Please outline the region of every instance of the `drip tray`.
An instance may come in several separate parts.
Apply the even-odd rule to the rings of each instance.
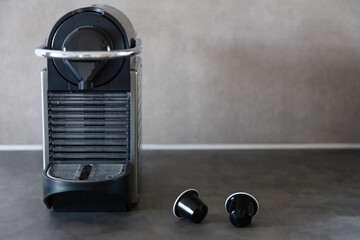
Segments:
[[[76,163],[52,163],[48,170],[47,174],[49,177],[63,180],[78,181],[98,181],[107,180],[118,177],[124,174],[126,170],[126,164],[114,163],[80,163],[82,164]]]

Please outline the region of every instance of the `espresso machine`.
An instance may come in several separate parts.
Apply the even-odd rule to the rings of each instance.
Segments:
[[[121,11],[106,5],[93,5],[69,12],[59,19],[53,27],[44,46],[35,49],[35,55],[47,58],[47,68],[41,70],[43,147],[43,199],[46,206],[55,211],[126,211],[139,201],[141,162],[141,74],[142,65],[140,56],[142,45],[130,21]]]

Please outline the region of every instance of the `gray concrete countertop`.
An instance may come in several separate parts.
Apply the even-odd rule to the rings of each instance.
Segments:
[[[41,152],[32,151],[10,152],[0,152],[0,239],[52,239],[79,239],[83,240],[98,239],[273,239],[360,239],[360,151],[342,151],[338,150],[326,151],[305,150],[269,151],[144,151],[141,198],[138,205],[131,212],[113,213],[62,213],[49,211],[42,202]],[[237,191],[247,191],[256,197],[260,204],[260,211],[249,227],[241,229],[231,226],[224,208],[224,202],[228,195]],[[194,224],[185,220],[179,220],[172,215],[172,205],[178,194],[188,188],[195,188],[200,192],[202,199],[209,207],[209,212],[202,224]]]

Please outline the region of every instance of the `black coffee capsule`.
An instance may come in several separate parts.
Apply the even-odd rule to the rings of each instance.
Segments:
[[[255,197],[247,193],[243,192],[238,192],[230,195],[225,202],[225,208],[228,213],[229,213],[229,217],[232,224],[237,227],[245,227],[250,224],[252,219],[257,213],[259,209],[259,205],[258,202]]]
[[[195,223],[199,223],[200,222],[204,219],[207,214],[208,210],[208,207],[203,203],[197,190],[193,189],[188,189],[179,195],[175,201],[173,207],[173,213],[176,217],[181,218],[185,218],[190,220]]]

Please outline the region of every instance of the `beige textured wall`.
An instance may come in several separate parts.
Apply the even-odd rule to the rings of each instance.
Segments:
[[[274,143],[289,142],[293,143],[314,142],[360,142],[360,1],[312,0],[297,1],[217,0],[200,1],[140,0],[124,1],[119,0],[104,2],[121,10],[130,18],[143,41],[144,82],[143,91],[143,135],[145,143]],[[41,142],[40,89],[39,72],[47,62],[34,56],[33,49],[42,43],[57,19],[70,10],[94,3],[93,1],[58,1],[40,0],[28,1],[0,0],[0,144],[14,144],[18,143],[37,144]]]

